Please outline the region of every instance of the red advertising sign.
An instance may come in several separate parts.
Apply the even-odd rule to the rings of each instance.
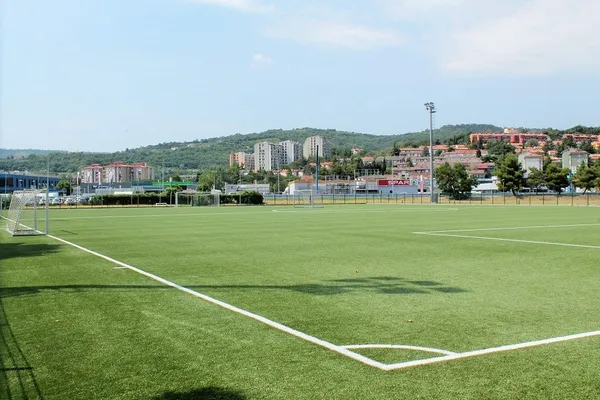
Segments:
[[[411,183],[409,179],[390,180],[388,179],[379,179],[381,180],[377,180],[377,185],[380,186],[410,186]]]

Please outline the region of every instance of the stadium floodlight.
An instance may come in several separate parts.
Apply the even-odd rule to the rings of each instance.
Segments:
[[[431,204],[435,203],[434,186],[434,173],[433,150],[433,114],[437,111],[433,102],[429,102],[424,104],[426,109],[429,113],[430,127],[429,125],[430,137],[430,147],[429,151],[430,161],[430,202]]]

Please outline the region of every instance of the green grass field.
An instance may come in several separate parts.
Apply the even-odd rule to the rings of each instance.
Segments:
[[[295,209],[290,207],[222,208],[51,210],[50,234],[171,282],[171,286],[50,237],[12,237],[0,231],[0,369],[0,399],[8,399],[394,399],[600,399],[600,208],[589,207],[545,207],[382,205],[327,206],[322,209]],[[584,333],[590,335],[544,344],[537,341]],[[232,310],[199,297],[199,293],[237,308]],[[532,347],[496,348],[531,342]],[[411,349],[405,346],[423,347],[439,353]],[[294,330],[285,333],[277,323]]]

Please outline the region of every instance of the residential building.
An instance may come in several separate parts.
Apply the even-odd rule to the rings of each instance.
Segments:
[[[524,177],[527,177],[532,168],[535,168],[539,170],[543,170],[543,155],[532,153],[524,152],[518,155],[518,160],[521,164],[525,172]]]
[[[320,136],[311,136],[306,139],[303,146],[303,154],[304,158],[313,157],[317,155],[317,147],[318,149],[318,156],[322,158],[328,158],[330,155],[330,149],[328,141],[324,138]]]
[[[550,137],[544,134],[528,133],[518,133],[516,134],[512,134],[510,139],[510,143],[514,145],[523,145],[531,139],[534,139],[541,143],[542,142],[546,142],[550,141]]]
[[[582,164],[588,166],[588,159],[589,155],[587,152],[576,149],[571,149],[562,153],[562,168],[569,168],[572,174],[575,174],[577,170]]]
[[[144,163],[127,164],[118,162],[104,166],[98,164],[94,164],[82,168],[81,172],[79,176],[80,183],[92,183],[99,184],[108,183],[127,182],[145,180],[150,180],[154,179],[154,168]]]
[[[290,164],[293,162],[301,159],[303,154],[303,149],[300,143],[289,140],[278,143],[280,150],[281,164]]]
[[[281,167],[281,162],[280,147],[278,144],[267,142],[261,142],[255,144],[254,151],[254,157],[255,163],[254,167],[256,172],[261,170],[268,171],[277,170]]]
[[[240,168],[244,169],[246,163],[246,159],[248,155],[247,153],[243,152],[230,152],[229,159],[229,166],[232,167],[236,164],[240,166]]]
[[[510,143],[511,137],[511,133],[501,133],[485,132],[480,133],[474,133],[470,135],[470,143],[481,143],[482,145],[486,145],[492,141],[501,141]]]
[[[564,134],[563,139],[567,138],[571,138],[576,144],[580,144],[586,141],[596,142],[600,140],[600,136],[591,134]]]

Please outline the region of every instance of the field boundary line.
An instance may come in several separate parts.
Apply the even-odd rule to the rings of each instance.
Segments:
[[[413,232],[413,234],[433,234],[442,233],[465,232],[492,231],[509,230],[541,229],[552,228],[580,227],[589,226],[600,226],[600,223],[586,223],[582,224],[575,224],[553,225],[545,225],[527,226],[505,227],[480,228],[460,229],[443,230],[435,231],[427,231]]]
[[[412,350],[425,352],[442,354],[447,355],[453,355],[457,353],[441,349],[427,347],[407,345],[380,344],[363,344],[361,345],[348,345],[340,346],[349,349],[395,349]]]
[[[388,371],[407,368],[460,359],[514,350],[561,342],[597,336],[600,336],[600,331],[592,331],[588,332],[564,336],[545,339],[496,347],[477,350],[459,353],[443,356],[392,364],[386,364],[384,369]]]
[[[502,238],[468,235],[447,234],[443,233],[416,233],[414,234],[419,234],[429,236],[450,237],[457,238],[474,239],[487,240],[509,242],[518,243],[537,244],[558,246],[569,247],[584,248],[595,249],[600,249],[600,246],[592,245],[588,245],[568,243],[551,242],[520,239]]]
[[[325,348],[370,366],[385,370],[387,365],[374,360],[345,348],[302,332],[254,313],[248,311],[180,285],[156,275],[102,254],[61,238],[51,235],[47,235],[48,237],[83,251],[130,270],[154,280],[189,294],[226,309],[253,319],[271,327],[292,335],[296,337]]]

